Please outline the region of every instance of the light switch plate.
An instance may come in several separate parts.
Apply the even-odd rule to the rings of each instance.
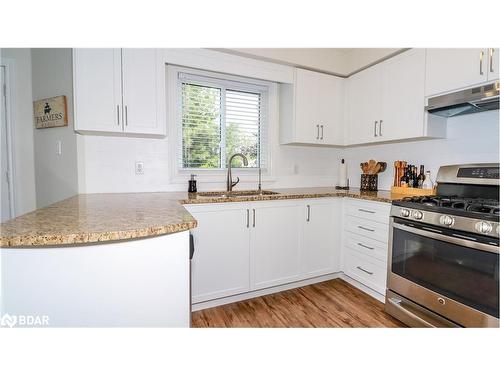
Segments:
[[[136,175],[140,175],[144,174],[144,163],[140,161],[139,161],[135,163],[135,173]]]

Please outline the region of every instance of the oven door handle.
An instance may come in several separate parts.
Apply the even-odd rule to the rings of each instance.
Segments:
[[[387,298],[387,302],[389,303],[394,307],[399,310],[406,315],[418,322],[423,327],[435,328],[437,327],[433,325],[419,316],[405,308],[401,305],[401,300],[394,298]]]
[[[497,254],[499,254],[499,247],[494,245],[490,245],[469,240],[461,238],[458,238],[433,232],[411,227],[393,222],[391,227],[398,229],[419,235],[430,238],[458,245],[476,249],[485,251]]]

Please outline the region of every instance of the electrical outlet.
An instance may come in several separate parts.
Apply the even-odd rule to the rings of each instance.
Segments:
[[[139,161],[135,163],[135,173],[136,175],[140,175],[144,174],[144,163]]]

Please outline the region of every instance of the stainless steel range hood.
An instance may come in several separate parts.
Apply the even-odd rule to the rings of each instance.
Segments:
[[[443,117],[451,117],[485,111],[492,110],[499,110],[500,82],[496,82],[476,87],[431,98],[428,101],[428,105],[425,109],[430,113]]]

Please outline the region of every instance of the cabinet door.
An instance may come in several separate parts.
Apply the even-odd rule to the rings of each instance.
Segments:
[[[267,204],[256,204],[252,206],[252,225],[250,238],[251,250],[251,289],[255,290],[295,281],[300,278],[300,226],[303,212],[300,205],[294,202]]]
[[[304,209],[304,228],[303,239],[301,247],[301,256],[302,274],[304,278],[319,276],[340,271],[340,250],[341,216],[341,203],[340,199],[336,199],[323,202],[315,201],[306,202]]]
[[[318,82],[318,73],[301,69],[296,69],[295,86],[295,141],[302,143],[320,143],[320,134],[318,113],[319,109],[319,104],[318,97],[319,93]]]
[[[165,65],[161,59],[160,50],[154,49],[122,49],[123,86],[124,126],[125,132],[132,133],[159,135],[165,135],[165,124],[162,113],[165,102]]]
[[[249,291],[249,230],[247,226],[247,209],[217,209],[205,212],[191,212],[198,222],[198,226],[193,231],[195,252],[192,261],[192,302],[196,303]]]
[[[120,49],[74,49],[73,54],[74,82],[75,131],[89,131],[122,132],[123,120],[122,116],[121,77],[121,54]]]
[[[430,96],[445,92],[451,91],[481,83],[487,81],[488,59],[488,49],[427,49],[426,58],[426,86],[425,95]]]
[[[424,91],[425,69],[425,49],[413,49],[390,59],[382,63],[382,97],[383,109],[379,124],[379,138],[382,140],[395,140],[422,137],[424,134],[424,117],[425,95]]]
[[[497,48],[489,48],[487,52],[488,52],[488,81],[497,80],[499,80],[499,75],[500,67],[499,65],[500,61],[499,57],[500,53],[498,46]]]
[[[348,118],[347,129],[349,144],[359,144],[380,141],[378,137],[378,121],[380,120],[382,111],[382,98],[381,94],[382,88],[382,77],[380,65],[376,65],[372,67],[354,75],[348,79]]]
[[[318,94],[319,111],[318,115],[321,128],[320,131],[320,143],[328,145],[343,145],[344,142],[343,131],[344,89],[344,79],[326,74],[317,73],[319,82],[318,81],[319,96]]]

